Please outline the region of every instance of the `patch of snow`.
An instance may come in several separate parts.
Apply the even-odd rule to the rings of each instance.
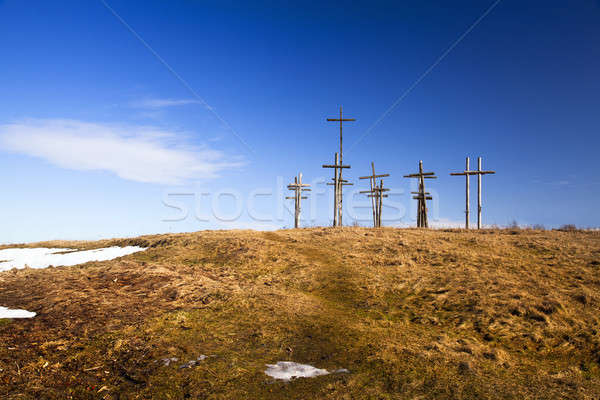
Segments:
[[[179,369],[181,369],[190,368],[195,366],[201,361],[202,361],[209,357],[205,355],[201,355],[195,360],[191,360],[188,362],[180,366]]]
[[[178,361],[178,358],[174,357],[170,358],[166,358],[159,360],[162,362],[163,366],[168,366],[172,363],[170,362],[174,362]]]
[[[280,361],[275,364],[266,364],[267,368],[265,374],[274,378],[287,381],[297,378],[305,378],[326,375],[330,374],[330,372],[324,369],[319,369],[312,366],[289,361]]]
[[[338,374],[346,373],[350,373],[351,372],[347,369],[345,368],[341,368],[339,369],[338,369],[334,371],[333,372],[333,373]]]
[[[36,314],[35,312],[31,312],[24,310],[14,310],[10,309],[0,306],[0,318],[33,318]]]
[[[105,261],[137,252],[145,250],[145,248],[137,246],[133,246],[119,247],[115,246],[106,248],[78,251],[73,249],[57,248],[12,248],[0,250],[0,260],[7,260],[0,263],[0,272],[14,268],[21,269],[27,266],[33,268],[46,268],[50,266],[71,266],[80,264],[91,261]]]

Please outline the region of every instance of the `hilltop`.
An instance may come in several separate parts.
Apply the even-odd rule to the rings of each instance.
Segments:
[[[315,228],[269,232],[241,231],[208,231],[89,242],[47,242],[29,246],[89,249],[117,245],[138,245],[149,249],[113,261],[93,262],[78,266],[0,272],[0,305],[38,312],[32,320],[0,320],[0,397],[11,399],[37,398],[114,399],[146,398],[169,399],[196,398],[300,398],[304,399],[481,398],[591,399],[600,397],[600,232],[513,230],[442,230],[341,228]],[[281,382],[264,375],[265,365],[290,360],[329,370],[346,369],[350,372]],[[179,368],[202,355],[209,356],[190,368]]]

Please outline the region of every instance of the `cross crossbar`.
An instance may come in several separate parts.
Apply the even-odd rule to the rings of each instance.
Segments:
[[[388,177],[391,175],[389,174],[383,174],[379,175],[373,175],[369,176],[359,177],[359,179],[372,179],[377,178]]]
[[[450,175],[454,176],[473,175],[479,175],[494,174],[497,172],[493,171],[480,171],[474,170],[476,171],[465,171],[461,173],[450,173]]]
[[[436,174],[433,172],[425,172],[423,173],[419,173],[404,175],[405,178],[417,178],[429,176],[433,176]]]
[[[338,169],[343,168],[351,168],[351,166],[349,165],[322,165],[323,168],[334,168]]]
[[[386,192],[391,190],[388,188],[384,188],[374,187],[373,189],[365,191],[360,191],[359,193],[363,194],[364,193],[369,193],[382,192]]]

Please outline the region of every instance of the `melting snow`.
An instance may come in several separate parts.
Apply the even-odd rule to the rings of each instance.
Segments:
[[[180,366],[179,369],[191,368],[199,364],[199,362],[204,360],[208,358],[209,357],[205,355],[201,355],[195,360],[191,360],[188,362]]]
[[[0,318],[31,318],[35,316],[36,314],[35,312],[31,312],[24,310],[14,310],[10,309],[0,306]]]
[[[178,358],[174,357],[170,358],[166,358],[159,360],[162,362],[163,366],[168,366],[172,363],[170,362],[177,362],[178,360]]]
[[[288,361],[280,361],[275,364],[267,364],[267,369],[264,373],[274,378],[288,381],[295,378],[308,377],[313,377],[330,374],[330,372],[324,369],[319,369],[312,366]]]
[[[90,250],[78,251],[73,249],[61,248],[12,248],[0,250],[0,261],[0,272],[16,268],[20,269],[26,266],[33,268],[45,268],[49,266],[71,266],[91,261],[104,261],[145,250],[145,248],[134,246],[118,247],[112,247]]]
[[[345,368],[341,368],[339,369],[338,369],[334,371],[333,372],[333,373],[340,374],[346,373],[350,373],[351,372],[347,369]]]

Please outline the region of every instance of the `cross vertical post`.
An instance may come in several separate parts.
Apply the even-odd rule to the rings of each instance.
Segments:
[[[334,194],[333,227],[341,226],[341,195],[342,197],[341,191],[344,185],[353,185],[342,178],[341,171],[344,168],[350,168],[350,165],[343,165],[339,162],[340,158],[338,153],[335,153],[335,163],[332,165],[322,165],[323,168],[334,168],[334,174],[333,183],[327,183],[327,185],[334,185]]]
[[[339,211],[338,213],[339,201],[338,195],[339,187],[339,180],[340,178],[338,174],[338,168],[336,167],[334,171],[334,207],[333,226],[337,226],[338,217]],[[335,153],[335,166],[339,165],[339,153]]]
[[[309,198],[301,195],[303,191],[310,191],[309,184],[302,184],[302,173],[298,173],[300,174],[294,178],[294,183],[288,185],[288,189],[294,191],[294,197],[286,197],[286,199],[293,199],[295,204],[294,223],[294,228],[298,228],[301,209],[301,199],[305,199]]]
[[[470,177],[475,171],[469,171],[470,165],[470,158],[466,156],[466,169],[462,172],[449,174],[452,176],[465,176],[466,182],[466,196],[465,217],[465,228],[469,230],[470,224]]]
[[[466,184],[466,198],[465,219],[465,225],[466,229],[469,229],[470,215],[470,176],[469,174],[465,174]],[[470,161],[469,157],[466,157],[466,164],[465,171],[469,171],[470,165]]]
[[[364,191],[359,192],[361,193],[365,193],[371,198],[373,215],[373,221],[374,227],[381,227],[381,225],[382,197],[389,197],[383,193],[390,190],[383,187],[383,179],[380,180],[379,184],[377,184],[377,178],[389,177],[389,174],[383,174],[377,175],[375,172],[374,164],[372,161],[371,165],[372,169],[372,175],[368,176],[359,177],[359,179],[369,179],[370,183],[370,190]]]
[[[373,217],[374,227],[378,226],[377,225],[377,220],[376,215],[377,217],[376,205],[375,201],[376,203],[375,197],[371,197],[372,207]],[[374,191],[374,187],[376,184],[375,177],[374,179],[375,173],[374,162],[371,163],[372,169],[372,177],[369,179],[370,183],[370,188],[372,192]]]
[[[482,208],[481,200],[482,178],[482,174],[479,172],[482,171],[482,158],[478,156],[478,208],[478,212],[477,229],[481,229],[481,222]]]
[[[337,186],[335,193],[336,193],[336,202],[337,216],[338,226],[342,226],[342,216],[343,212],[342,197],[342,192],[343,188],[342,183],[343,180],[342,175],[342,170],[337,168],[336,172],[338,173]]]
[[[482,175],[495,174],[495,171],[486,171],[482,170],[482,157],[478,157],[478,168],[476,172],[478,176],[478,219],[477,226],[480,230],[482,226]]]
[[[295,196],[294,195],[295,205],[294,223],[294,227],[297,228],[298,228],[299,218],[299,211],[298,190],[297,188],[294,188]],[[295,183],[298,184],[298,178],[295,177],[294,180]]]
[[[467,180],[466,183],[466,215],[467,213],[466,222],[466,228],[469,229],[469,208],[470,210],[469,201],[469,179],[470,175],[477,175],[478,179],[478,184],[477,195],[478,199],[477,210],[477,229],[481,229],[482,223],[482,175],[495,174],[495,171],[486,171],[482,170],[482,158],[478,157],[478,170],[469,170],[469,158],[467,158],[466,168],[464,172],[456,173],[449,174],[455,176],[460,176],[465,175]]]
[[[377,227],[381,227],[381,222],[382,202],[382,197],[384,197],[383,192],[384,191],[383,184],[383,179],[381,179],[378,191],[378,201],[377,220]]]
[[[343,205],[342,194],[344,183],[342,173],[342,169],[336,169],[337,181],[337,185],[335,191],[337,194],[336,199],[337,215],[334,219],[334,226],[342,226]],[[327,118],[327,121],[340,123],[340,143],[339,160],[339,164],[342,165],[343,163],[343,122],[357,121],[353,118],[343,118],[342,106],[340,106],[340,114],[339,118]]]
[[[421,227],[428,227],[427,212],[425,199],[424,198],[420,198],[421,220]],[[423,170],[422,161],[419,161],[420,184],[420,188],[421,194],[424,192],[424,187],[425,187],[424,183]]]
[[[419,178],[419,187],[418,192],[412,192],[410,193],[417,195],[412,198],[418,200],[417,215],[417,227],[421,227],[428,228],[428,224],[427,209],[426,200],[432,200],[432,196],[425,189],[425,179],[436,179],[435,172],[423,172],[423,165],[422,161],[419,161],[419,172],[414,174],[404,175],[405,178]]]

